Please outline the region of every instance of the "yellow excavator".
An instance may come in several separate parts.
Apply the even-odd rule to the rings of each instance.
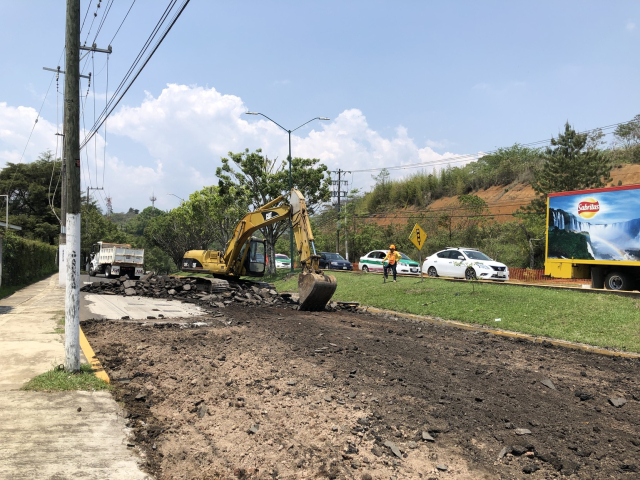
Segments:
[[[245,216],[238,224],[224,252],[208,250],[192,250],[185,253],[182,264],[182,270],[192,272],[206,272],[216,276],[237,278],[245,276],[254,277],[263,277],[265,270],[265,241],[251,236],[256,230],[278,222],[291,220],[298,254],[303,269],[298,278],[298,282],[301,310],[319,311],[324,309],[337,287],[335,276],[325,275],[319,267],[320,256],[316,254],[314,242],[305,201],[303,195],[296,189],[292,189],[290,195],[284,195],[277,198]]]

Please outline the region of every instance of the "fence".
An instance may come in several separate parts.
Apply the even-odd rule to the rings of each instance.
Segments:
[[[576,279],[554,278],[544,275],[544,270],[542,269],[509,268],[509,277],[510,281],[520,281],[528,283],[571,283],[580,284],[589,283],[589,280],[585,279]]]

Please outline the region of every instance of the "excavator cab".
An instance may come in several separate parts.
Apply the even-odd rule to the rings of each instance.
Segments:
[[[245,275],[253,277],[260,277],[264,276],[265,268],[265,240],[252,237],[244,247],[248,247],[248,251],[245,258],[244,265]]]

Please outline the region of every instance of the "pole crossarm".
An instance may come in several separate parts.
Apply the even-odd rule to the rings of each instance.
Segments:
[[[81,46],[79,48],[80,50],[96,52],[103,53],[111,54],[112,52],[112,48],[110,44],[107,49],[103,49],[97,48],[96,44],[94,43],[91,47]]]
[[[60,69],[59,65],[56,69],[45,67],[43,67],[43,70],[55,72],[63,74],[65,74],[65,71]],[[90,75],[78,75],[83,78],[90,79],[91,77],[91,73],[88,74]]]

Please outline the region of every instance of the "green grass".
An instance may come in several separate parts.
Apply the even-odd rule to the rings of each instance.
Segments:
[[[90,364],[83,364],[79,373],[72,373],[66,372],[63,368],[57,367],[30,380],[27,384],[22,387],[22,390],[35,391],[45,391],[49,392],[77,390],[106,390],[111,388],[109,384],[98,378],[94,374]]]
[[[472,282],[454,282],[426,277],[422,284],[419,278],[399,277],[397,283],[384,283],[381,275],[336,274],[338,286],[333,300],[358,302],[363,305],[407,313],[432,316],[541,336],[636,352],[640,352],[640,299],[603,294]],[[297,278],[274,283],[279,291],[297,292]]]
[[[55,313],[56,325],[54,328],[54,332],[52,333],[60,334],[64,334],[65,332],[65,311],[59,311]]]

